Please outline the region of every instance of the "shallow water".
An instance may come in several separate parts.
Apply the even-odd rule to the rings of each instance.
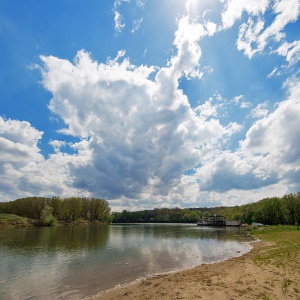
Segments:
[[[250,246],[246,243],[249,238],[237,228],[223,228],[199,227],[193,224],[126,224],[122,225],[98,225],[71,227],[8,229],[0,231],[0,298],[4,300],[9,299],[83,299],[120,284],[128,283],[140,277],[192,267],[204,263],[209,263],[240,255],[250,250]]]

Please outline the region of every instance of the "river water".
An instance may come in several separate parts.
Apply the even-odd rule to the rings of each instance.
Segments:
[[[128,283],[141,277],[188,268],[205,263],[211,263],[244,254],[250,250],[249,237],[237,228],[223,228],[201,227],[191,224],[116,224],[112,225],[100,225],[42,228],[6,229],[0,230],[0,299],[6,300],[17,299],[83,299],[115,286]]]

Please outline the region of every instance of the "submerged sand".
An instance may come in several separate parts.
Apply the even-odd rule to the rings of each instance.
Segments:
[[[133,284],[113,289],[101,294],[94,298],[99,300],[126,299],[130,300],[139,299],[151,299],[155,300],[166,299],[220,299],[224,300],[247,299],[281,300],[286,299],[291,299],[300,300],[300,269],[291,265],[277,266],[273,264],[258,263],[254,258],[267,252],[277,246],[267,242],[257,241],[252,243],[253,249],[244,255],[239,257],[229,259],[225,261],[208,265],[201,265],[192,269],[180,271],[175,273],[160,275],[142,280]]]

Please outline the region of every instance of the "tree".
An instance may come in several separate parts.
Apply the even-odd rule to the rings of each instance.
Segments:
[[[53,209],[53,208],[47,205],[45,205],[45,206],[41,213],[41,220],[44,226],[54,226],[58,223],[57,222],[56,218],[52,215]]]
[[[69,217],[73,220],[74,220],[79,217],[83,207],[82,200],[81,198],[73,197],[71,198],[67,198],[67,204],[69,207]]]
[[[283,198],[286,208],[288,212],[288,217],[290,225],[291,224],[297,225],[297,229],[300,223],[300,192],[296,193],[298,194],[293,194],[285,195]]]

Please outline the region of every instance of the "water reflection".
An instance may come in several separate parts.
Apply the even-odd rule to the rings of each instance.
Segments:
[[[163,239],[167,238],[178,239],[186,238],[205,239],[232,240],[237,241],[235,240],[239,239],[243,241],[248,238],[243,235],[240,228],[232,227],[201,227],[189,224],[130,224],[123,225],[117,224],[113,224],[112,227],[114,227],[114,234],[124,237],[130,238],[130,236],[142,236],[145,238],[149,238],[150,235],[155,239]]]
[[[195,225],[169,224],[135,224],[130,225],[93,226],[17,229],[0,231],[0,291],[1,299],[81,299],[118,284],[122,284],[147,275],[180,269],[227,258],[248,251],[250,247],[240,242],[246,240],[246,236],[242,234],[235,228],[200,228]]]
[[[29,228],[11,229],[5,230],[5,234],[0,234],[0,247],[7,247],[13,250],[25,252],[28,254],[31,250],[36,253],[41,251],[43,252],[49,250],[50,252],[55,251],[73,251],[85,249],[85,250],[98,249],[105,247],[109,238],[110,228],[108,225],[93,225],[89,226],[54,227],[38,228]]]

